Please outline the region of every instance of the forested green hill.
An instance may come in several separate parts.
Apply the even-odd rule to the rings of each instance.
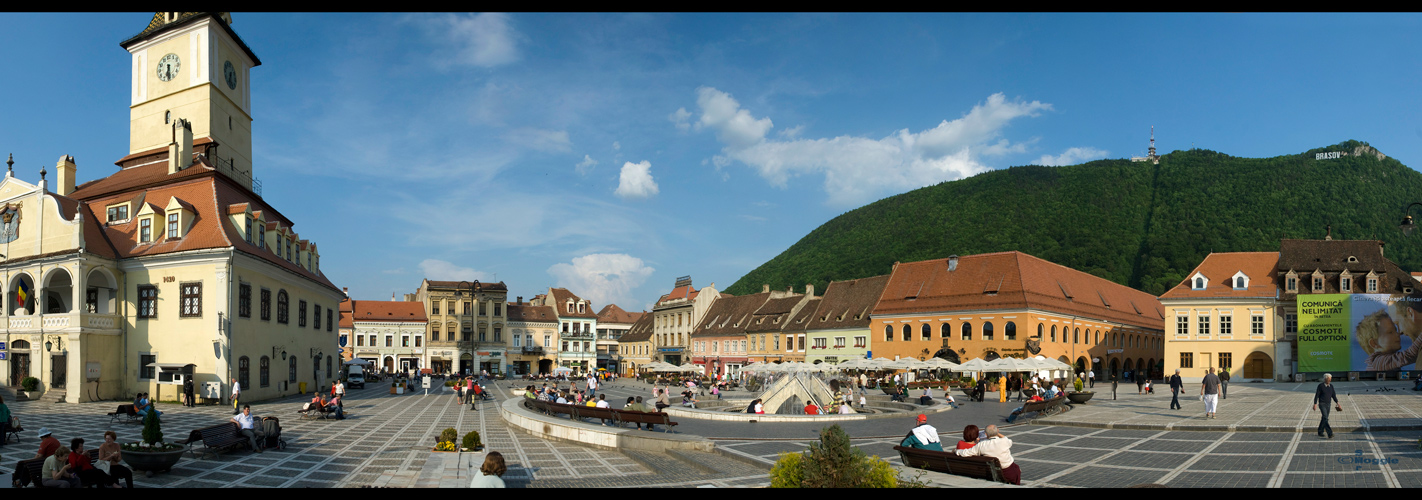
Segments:
[[[889,197],[841,215],[820,226],[778,256],[747,274],[724,291],[736,295],[758,292],[765,283],[773,288],[811,283],[821,290],[831,281],[887,274],[894,263],[1000,251],[1017,250],[1157,295],[1174,286],[1211,251],[1277,251],[1280,238],[1322,239],[1329,224],[1335,239],[1380,239],[1387,242],[1385,255],[1406,270],[1422,269],[1422,234],[1405,238],[1397,227],[1405,204],[1422,200],[1422,174],[1391,158],[1381,158],[1364,142],[1349,141],[1299,154],[1260,159],[1240,158],[1208,150],[1176,151],[1161,157],[1159,165],[1114,159],[1062,167],[1023,166],[1002,169]],[[1349,154],[1337,159],[1317,160],[1314,153],[1339,150]]]

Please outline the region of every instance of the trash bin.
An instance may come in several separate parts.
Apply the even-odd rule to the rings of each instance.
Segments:
[[[299,385],[299,393],[301,394],[305,394],[306,390],[306,382],[300,382]]]

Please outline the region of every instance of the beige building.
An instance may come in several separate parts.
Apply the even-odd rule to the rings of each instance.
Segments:
[[[621,375],[630,377],[635,376],[642,367],[652,362],[655,351],[652,344],[653,326],[653,316],[649,314],[643,314],[618,341]]]
[[[599,368],[604,368],[612,372],[621,372],[621,357],[619,351],[619,341],[630,329],[646,312],[630,313],[613,304],[606,305],[598,312],[597,339],[595,346],[597,350]]]
[[[1279,252],[1231,252],[1209,254],[1183,281],[1160,297],[1165,316],[1165,375],[1170,377],[1179,368],[1182,379],[1188,382],[1200,382],[1209,367],[1229,369],[1233,381],[1257,380],[1272,381],[1290,371],[1288,366],[1278,366],[1278,347],[1283,331],[1282,311],[1277,307],[1279,290],[1275,268],[1279,260]]]
[[[434,281],[425,279],[412,298],[424,304],[429,320],[430,366],[435,373],[450,373],[454,374],[477,373],[482,369],[497,374],[505,370],[508,353],[505,332],[508,326],[505,311],[507,288],[504,283],[482,283],[478,281]]]
[[[64,402],[131,398],[135,392],[151,392],[160,399],[175,400],[185,373],[197,383],[199,396],[226,400],[234,378],[242,382],[244,401],[261,400],[325,386],[337,369],[336,309],[344,295],[321,272],[316,245],[297,236],[291,220],[264,201],[251,176],[248,71],[260,63],[232,30],[226,13],[158,13],[144,31],[120,44],[132,54],[132,92],[129,154],[116,162],[120,171],[76,187],[77,163],[69,156],[60,157],[51,186],[43,169],[37,185],[18,179],[11,170],[0,183],[0,280],[8,304],[0,313],[0,336],[6,339],[3,365],[13,385],[33,375],[46,390],[61,391]]]
[[[721,295],[716,289],[714,283],[700,290],[694,289],[690,276],[685,276],[677,279],[671,292],[659,298],[653,308],[653,326],[652,347],[654,351],[653,360],[665,362],[676,365],[681,365],[691,362],[690,336],[710,308]]]
[[[575,375],[595,371],[597,358],[595,347],[598,315],[593,312],[593,304],[563,288],[550,288],[547,293],[538,295],[531,301],[534,305],[552,307],[557,318],[559,331],[557,362],[559,366],[570,368]]]
[[[523,297],[518,297],[516,302],[508,302],[508,326],[511,332],[510,336],[509,357],[512,368],[511,375],[550,373],[557,358],[558,324],[557,315],[551,306],[537,306],[523,302]]]
[[[351,300],[352,330],[354,357],[370,362],[371,369],[382,373],[415,374],[428,366],[429,352],[424,342],[428,324],[423,305],[418,302]]]

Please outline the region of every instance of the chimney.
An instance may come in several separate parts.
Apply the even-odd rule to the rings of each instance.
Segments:
[[[391,301],[396,301],[396,293],[394,292],[392,292]]]
[[[184,119],[177,119],[173,125],[173,141],[169,146],[169,174],[173,174],[186,168],[192,164],[193,144],[193,135],[190,122]]]
[[[807,284],[805,288],[806,290],[805,295],[808,297],[814,297],[814,288],[813,284]]]
[[[787,286],[787,293],[793,294],[793,285],[789,285],[791,286]]]
[[[57,194],[67,196],[75,191],[75,178],[77,169],[74,158],[68,154],[60,157],[56,165],[57,177]]]
[[[768,293],[770,290],[768,284],[763,284],[763,288],[762,293]]]
[[[958,257],[955,253],[955,255],[950,255],[948,259],[948,271],[955,271],[958,263]]]
[[[343,287],[342,290],[346,297],[349,298],[349,296],[348,287]]]
[[[521,296],[517,296],[517,303],[518,305],[522,305],[523,303],[522,297]]]

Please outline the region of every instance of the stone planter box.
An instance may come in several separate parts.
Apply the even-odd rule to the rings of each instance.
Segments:
[[[1074,404],[1083,404],[1090,400],[1094,396],[1094,392],[1067,392],[1067,399]]]
[[[150,452],[129,451],[125,450],[121,452],[121,457],[130,469],[137,471],[156,472],[165,472],[170,470],[182,457],[186,450],[182,449],[178,450]]]

